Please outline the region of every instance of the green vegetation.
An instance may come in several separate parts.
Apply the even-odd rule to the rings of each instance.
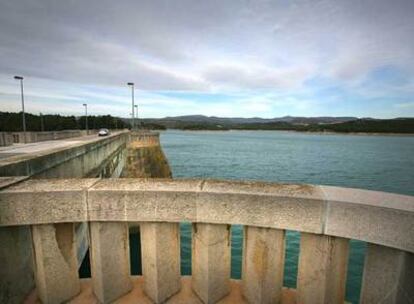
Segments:
[[[40,116],[27,113],[25,115],[27,131],[42,131],[42,119],[43,121],[44,131],[57,131],[64,130],[85,129],[85,117],[76,118],[75,116],[47,115]],[[105,115],[103,116],[88,116],[88,128],[91,129],[107,128],[112,129],[121,129],[131,127],[128,123],[121,119],[110,115]],[[0,112],[0,131],[22,131],[22,113]]]
[[[327,123],[327,118],[302,118],[291,121],[249,122],[249,119],[237,119],[237,121],[231,119],[211,118],[202,118],[205,120],[200,120],[200,116],[194,116],[194,119],[184,120],[178,118],[171,117],[163,119],[139,119],[139,126],[146,129],[164,130],[170,128],[185,130],[203,130],[224,131],[232,129],[237,130],[286,130],[308,132],[329,132],[352,133],[393,133],[414,134],[414,118],[378,119],[355,119],[343,121]],[[85,129],[85,117],[66,116],[56,115],[42,115],[44,130],[48,131],[76,129]],[[88,125],[89,129],[97,129],[102,128],[117,129],[130,128],[131,119],[123,119],[107,115],[102,116],[88,116]],[[22,131],[22,113],[0,112],[0,131]],[[26,123],[28,131],[41,131],[41,116],[26,113]]]
[[[166,130],[167,128],[163,125],[155,123],[143,122],[141,124],[140,122],[140,127],[145,128],[143,129],[154,130]]]
[[[341,123],[324,125],[310,125],[305,128],[306,131],[328,131],[346,133],[355,132],[362,133],[409,133],[414,134],[414,118],[400,118],[398,119],[379,120],[369,119],[360,119]]]
[[[414,134],[414,118],[380,119],[356,119],[351,121],[332,123],[313,123],[307,124],[303,123],[299,124],[288,122],[279,121],[275,122],[257,123],[238,123],[216,124],[209,122],[203,122],[197,121],[193,122],[189,121],[174,121],[174,125],[171,127],[172,120],[171,117],[168,121],[156,120],[156,123],[170,128],[185,130],[247,130],[286,130],[306,132],[328,132],[351,133],[393,133]]]
[[[210,130],[221,131],[230,130],[230,128],[225,126],[212,124],[206,124],[199,123],[195,124],[192,124],[186,125],[181,128],[183,130]]]
[[[303,124],[297,124],[297,125],[289,123],[281,122],[258,124],[253,124],[234,126],[234,129],[249,130],[288,130],[310,132],[328,132],[351,133],[402,133],[407,134],[409,133],[414,134],[414,118],[400,118],[398,119],[385,119],[381,120],[377,119],[358,119],[356,120],[338,123],[324,124],[311,124],[307,125]]]

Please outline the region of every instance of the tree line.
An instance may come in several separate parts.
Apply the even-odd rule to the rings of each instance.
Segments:
[[[185,122],[177,121],[174,128],[185,130],[219,130],[223,131],[230,130],[281,130],[307,132],[327,132],[350,133],[395,133],[414,134],[414,118],[398,118],[396,119],[358,119],[351,121],[335,123],[328,123],[296,124],[288,122],[251,123],[233,124],[220,124],[196,122]],[[161,120],[156,123],[163,124]]]
[[[64,116],[56,114],[54,115],[36,115],[28,113],[25,113],[26,129],[28,131],[50,131],[71,130],[80,129],[82,130],[86,128],[86,120],[85,116],[80,117],[70,116]],[[115,129],[119,129],[130,128],[130,124],[122,119],[120,118],[109,115],[104,115],[100,116],[88,116],[88,129],[98,129],[102,128]],[[17,113],[7,112],[0,112],[0,131],[23,131],[22,122],[22,112]]]

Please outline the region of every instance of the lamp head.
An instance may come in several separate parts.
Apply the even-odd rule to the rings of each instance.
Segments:
[[[135,84],[132,82],[128,82],[127,85],[132,86]]]
[[[14,76],[14,79],[19,80],[23,80],[23,77],[21,76]]]

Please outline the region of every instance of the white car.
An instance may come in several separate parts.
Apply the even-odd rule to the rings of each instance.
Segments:
[[[110,134],[110,133],[108,129],[100,129],[98,133],[98,136],[106,136]]]

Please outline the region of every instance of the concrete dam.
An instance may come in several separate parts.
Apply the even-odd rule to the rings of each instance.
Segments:
[[[120,131],[103,138],[89,136],[0,148],[0,303],[262,303],[344,303],[350,238],[367,242],[367,250],[360,303],[414,303],[414,197],[374,191],[327,186],[206,180],[174,180],[161,146],[158,133],[143,131]],[[286,229],[301,232],[297,288],[291,289],[283,286]],[[230,275],[230,225],[244,225],[242,280],[231,280]],[[192,222],[192,276],[182,276],[180,272],[180,222]],[[129,233],[140,233],[142,276],[131,276]],[[92,277],[79,279],[79,268],[88,251]]]

